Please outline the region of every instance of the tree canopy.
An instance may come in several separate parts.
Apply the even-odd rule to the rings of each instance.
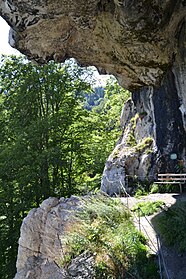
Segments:
[[[106,87],[98,102],[88,110],[86,107],[88,96],[95,92],[90,83],[91,72],[78,66],[73,62],[68,62],[64,64],[58,64],[51,62],[42,66],[34,65],[24,57],[4,56],[1,58],[0,81],[0,211],[0,245],[1,249],[0,262],[0,278],[5,279],[14,277],[15,271],[15,263],[17,252],[17,244],[21,222],[31,208],[38,207],[42,201],[50,196],[63,196],[67,197],[73,194],[84,194],[99,187],[101,175],[103,170],[105,161],[116,141],[120,132],[118,119],[124,101],[129,97],[129,93],[120,87],[115,81],[111,80]]]

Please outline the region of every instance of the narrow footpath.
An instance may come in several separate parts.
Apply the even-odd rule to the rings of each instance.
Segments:
[[[167,269],[167,275],[164,270],[164,279],[186,279],[186,252],[181,254],[173,247],[167,247],[160,239],[161,243],[161,252],[163,255],[164,260],[166,269]],[[171,193],[161,194],[152,194],[138,198],[131,197],[125,198],[121,198],[122,202],[131,209],[135,204],[139,202],[150,201],[156,201],[160,200],[165,202],[165,206],[169,207],[179,201],[186,201],[186,194]],[[159,213],[152,214],[154,215],[144,217],[140,217],[140,220],[135,214],[134,218],[134,222],[137,228],[142,231],[142,232],[148,239],[148,244],[150,251],[150,253],[154,254],[158,254],[159,248],[157,242],[157,233],[154,228],[152,223],[152,219]]]

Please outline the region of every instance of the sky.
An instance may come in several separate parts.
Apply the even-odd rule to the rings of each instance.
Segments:
[[[0,17],[0,54],[4,54],[9,55],[13,54],[18,55],[20,54],[20,52],[10,46],[8,42],[8,36],[10,27],[9,26],[4,19]],[[105,86],[106,82],[109,78],[111,76],[107,75],[99,75],[99,74],[95,68],[95,72],[94,76],[96,80],[96,86],[102,85],[100,86]]]
[[[17,55],[21,53],[19,52],[13,48],[8,44],[8,36],[10,27],[8,25],[5,20],[0,17],[0,54],[4,54],[8,55],[13,54]]]

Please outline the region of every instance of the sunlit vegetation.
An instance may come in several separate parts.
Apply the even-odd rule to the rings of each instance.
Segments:
[[[75,219],[76,223],[70,227],[65,241],[63,240],[63,245],[66,240],[65,256],[61,259],[59,259],[59,264],[63,267],[67,267],[74,258],[87,251],[89,251],[95,258],[95,279],[119,279],[117,278],[125,279],[139,278],[152,279],[159,278],[155,261],[148,254],[148,250],[146,244],[146,240],[140,232],[135,227],[133,223],[132,218],[127,209],[119,200],[114,200],[104,196],[98,195],[82,200],[82,211],[78,212]]]
[[[139,216],[148,216],[158,212],[158,211],[162,210],[163,206],[164,208],[165,203],[162,201],[148,201],[144,202],[140,202],[138,203],[134,206],[133,205],[132,211],[136,213]]]
[[[158,215],[154,218],[154,222],[157,227],[164,242],[168,245],[173,246],[180,252],[185,252],[186,250],[186,240],[185,236],[186,226],[186,217],[185,219],[186,213],[186,202],[178,202],[174,205],[173,205],[165,211]]]
[[[23,57],[10,57],[2,56],[1,60],[0,77],[0,245],[1,249],[0,258],[0,279],[13,279],[15,272],[15,264],[20,226],[23,219],[31,208],[39,206],[42,201],[50,196],[67,197],[73,194],[81,195],[100,188],[100,180],[106,159],[113,148],[117,139],[121,132],[120,128],[119,117],[123,104],[129,96],[129,93],[120,87],[114,79],[110,80],[105,88],[101,92],[100,98],[96,95],[96,103],[89,103],[95,91],[91,84],[91,71],[79,67],[76,63],[70,61],[63,64],[57,64],[53,62],[40,66],[34,65]]]

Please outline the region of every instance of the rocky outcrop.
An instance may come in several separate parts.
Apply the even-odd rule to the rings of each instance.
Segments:
[[[101,189],[109,194],[119,193],[129,186],[126,176],[136,178],[143,181],[147,179],[152,182],[155,179],[158,172],[186,172],[186,86],[185,82],[186,78],[186,27],[185,22],[182,22],[177,37],[177,49],[172,67],[168,69],[162,81],[161,86],[147,86],[142,89],[134,91],[132,95],[132,99],[127,102],[124,107],[121,118],[121,124],[123,131],[123,135],[112,153],[109,157],[106,163],[102,179],[102,184]],[[145,144],[143,143],[151,138],[151,144]],[[139,148],[140,144],[143,148]]]
[[[110,179],[114,182],[114,177],[124,182],[126,173],[133,176],[152,178],[157,171],[174,171],[179,162],[170,160],[171,154],[176,154],[177,159],[185,161],[186,98],[185,89],[185,26],[186,4],[185,0],[168,0],[164,1],[154,0],[80,0],[63,0],[59,1],[55,0],[25,1],[27,0],[0,0],[0,13],[11,27],[9,39],[10,44],[32,59],[42,64],[52,59],[61,62],[70,57],[74,57],[81,65],[95,65],[103,73],[110,73],[115,75],[123,86],[133,92],[133,105],[129,108],[128,103],[125,107],[130,114],[126,117],[136,118],[136,127],[130,132],[130,119],[123,118],[124,128],[123,137],[106,164],[102,185],[102,189],[111,188],[110,184],[105,181]],[[153,141],[150,153],[148,145],[144,150],[129,149],[132,135],[136,145],[147,138],[152,137]],[[129,132],[130,140],[125,141]]]
[[[160,84],[166,70],[171,67],[177,48],[177,38],[185,16],[186,3],[182,0],[168,0],[164,1],[154,0],[91,0],[87,1],[83,0],[60,0],[62,1],[52,0],[29,1],[23,0],[0,0],[0,13],[12,28],[10,32],[9,42],[14,47],[18,49],[30,58],[40,63],[44,63],[49,60],[53,59],[60,62],[70,57],[74,57],[83,65],[94,65],[103,73],[110,73],[116,76],[124,87],[133,90],[144,86]]]
[[[64,257],[65,245],[66,245],[64,239],[70,228],[74,223],[74,213],[81,208],[81,200],[76,197],[72,197],[68,199],[60,198],[62,199],[50,198],[44,201],[39,208],[31,210],[23,222],[21,229],[21,235],[19,241],[19,246],[17,262],[17,272],[15,279],[60,279],[71,279],[78,278],[76,279],[94,278],[94,256],[86,252],[73,260],[70,265],[66,268],[61,267],[60,263],[61,263]]]

